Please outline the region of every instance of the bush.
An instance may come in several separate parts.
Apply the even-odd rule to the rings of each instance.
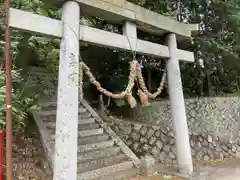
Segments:
[[[24,82],[19,70],[12,70],[12,79],[13,83],[12,98],[12,113],[13,127],[13,131],[17,131],[21,128],[24,127],[30,111],[30,109],[34,108],[35,100],[36,99],[25,97],[27,96],[23,96],[23,94],[25,90],[22,86],[23,82]],[[0,70],[0,130],[4,130],[6,126],[5,109],[5,75],[4,71]]]

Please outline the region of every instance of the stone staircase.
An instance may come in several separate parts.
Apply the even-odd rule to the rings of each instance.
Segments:
[[[139,171],[139,167],[140,161],[135,155],[123,142],[112,130],[98,115],[84,99],[80,100],[79,109],[78,134],[78,180],[89,179],[99,180],[102,179],[107,180],[122,179],[136,175]],[[53,168],[53,161],[54,147],[55,135],[56,113],[56,100],[54,101],[46,102],[41,105],[41,110],[33,113],[36,122],[40,132],[41,140],[50,164]]]

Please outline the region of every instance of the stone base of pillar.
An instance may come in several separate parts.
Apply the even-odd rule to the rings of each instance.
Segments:
[[[144,156],[146,157],[142,157],[140,163],[141,167],[140,165],[140,171],[141,175],[148,176],[148,177],[151,176],[156,175],[157,172],[155,166],[155,159],[151,156]]]

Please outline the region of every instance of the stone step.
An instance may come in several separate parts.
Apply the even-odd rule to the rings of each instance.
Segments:
[[[101,176],[105,176],[116,172],[118,171],[122,171],[124,170],[133,168],[133,164],[132,161],[128,161],[121,163],[106,167],[105,167],[91,171],[80,174],[79,174],[77,179],[80,180],[88,180],[101,177]]]
[[[86,124],[95,123],[95,119],[90,116],[86,117],[82,118],[84,117],[79,116],[78,124],[80,125],[81,124]],[[46,123],[50,122],[55,124],[56,120],[56,115],[53,115],[49,116],[44,116],[40,118],[44,121],[42,122],[48,122]]]
[[[52,115],[50,116],[42,116],[41,118],[44,123],[46,122],[46,123],[50,122],[54,122],[55,124],[56,120],[56,115]]]
[[[95,159],[91,161],[89,161],[83,164],[78,164],[78,173],[82,173],[90,171],[104,167],[111,166],[115,164],[121,163],[128,160],[128,158],[125,154],[121,154],[117,156],[111,156],[106,158],[106,157],[98,159]]]
[[[89,151],[92,151],[100,149],[108,148],[113,146],[114,145],[114,141],[113,140],[109,140],[107,141],[103,141],[96,143],[83,145],[79,145],[78,148],[78,152],[81,153]]]
[[[138,168],[132,168],[128,169],[120,171],[114,172],[114,173],[99,177],[92,179],[93,180],[125,180],[125,179],[133,177],[139,175],[140,171]]]
[[[79,115],[79,119],[92,118],[92,115],[87,111],[83,113],[80,113]]]
[[[57,104],[54,100],[53,102],[47,102],[43,104],[41,104],[41,110],[45,111],[46,110],[56,110],[57,106]]]
[[[102,135],[98,135],[85,137],[78,138],[78,143],[79,145],[90,144],[97,143],[102,141],[106,141],[110,139],[109,135],[105,134],[100,134]]]
[[[84,124],[79,124],[78,126],[78,130],[84,130],[97,129],[101,126],[100,125],[96,123],[90,123],[87,121],[81,121],[81,123],[86,123]],[[55,122],[47,122],[46,124],[46,128],[54,132],[55,132],[56,124]],[[94,118],[93,120],[95,121]]]
[[[51,116],[56,115],[56,110],[43,110],[45,111],[41,111],[37,113],[39,116]],[[84,108],[79,108],[78,112],[80,113],[84,113],[88,111]]]
[[[95,118],[89,117],[87,117],[83,119],[79,118],[78,123],[79,125],[88,124],[95,123]],[[50,122],[55,124],[56,120],[56,116],[55,115],[53,116],[42,117],[42,120],[45,122]]]
[[[96,123],[95,118],[86,117],[85,119],[79,119],[78,124],[81,125],[95,123],[95,121]]]
[[[99,128],[99,129],[83,130],[79,131],[78,136],[80,137],[84,137],[98,135],[105,133],[104,132],[103,128]]]
[[[52,106],[56,107],[57,105],[57,100],[53,101],[51,101],[43,103],[41,105],[42,108],[47,108]]]
[[[104,130],[101,128],[98,129],[86,130],[84,130],[78,131],[78,143],[82,141],[82,138],[86,137],[90,137],[95,136],[102,135],[104,134]],[[51,135],[51,139],[55,139],[55,129],[49,129],[49,134]],[[88,142],[86,144],[85,142],[85,146],[87,144],[93,144]],[[99,142],[101,141],[96,141]],[[96,143],[95,141],[94,143]]]
[[[46,102],[42,104],[41,105],[41,109],[44,110],[48,110],[53,109],[51,110],[56,110],[57,104],[57,100],[53,101]],[[79,106],[81,109],[83,107],[80,103]]]
[[[81,163],[85,163],[85,162],[99,158],[102,158],[111,156],[115,155],[117,156],[120,152],[120,148],[116,146],[112,146],[114,147],[108,147],[110,148],[100,150],[84,152],[85,153],[79,153],[78,156],[78,162]]]
[[[90,123],[88,124],[80,124],[78,127],[79,130],[88,130],[93,129],[97,129],[101,126],[97,123]],[[95,120],[93,117],[94,121],[95,121]]]

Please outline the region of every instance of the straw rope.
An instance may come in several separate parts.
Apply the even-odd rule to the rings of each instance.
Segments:
[[[136,101],[132,95],[132,90],[134,86],[136,80],[139,84],[139,87],[138,94],[139,96],[143,96],[143,94],[149,98],[153,99],[160,95],[164,87],[164,84],[166,80],[166,72],[165,70],[160,83],[160,84],[156,92],[152,93],[148,91],[146,85],[144,81],[144,78],[142,74],[141,67],[137,60],[134,60],[130,62],[130,72],[128,78],[128,82],[127,86],[125,90],[119,93],[113,93],[107,90],[101,86],[101,85],[96,79],[89,68],[82,60],[79,65],[80,71],[79,83],[80,93],[80,98],[82,98],[83,94],[83,73],[85,73],[89,79],[89,80],[98,90],[101,93],[108,97],[115,99],[120,99],[127,98],[127,100],[131,107],[135,107],[136,105]],[[143,92],[139,93],[141,90]]]

